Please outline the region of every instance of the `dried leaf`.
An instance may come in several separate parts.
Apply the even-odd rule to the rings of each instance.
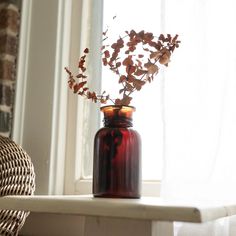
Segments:
[[[119,81],[119,83],[122,83],[127,81],[127,77],[125,75],[121,75]]]
[[[143,75],[143,74],[147,73],[147,70],[138,69],[134,74],[134,75],[139,76]]]
[[[85,50],[84,48],[84,53],[87,53],[85,54],[89,53],[89,49],[87,47]]]
[[[128,83],[127,81],[125,86],[127,91],[131,92],[134,88],[129,82]],[[132,81],[133,83],[133,78]]]
[[[76,93],[80,90],[81,87],[84,87],[79,83],[75,83],[77,84],[74,84],[73,88],[73,92]]]
[[[156,52],[152,52],[150,55],[150,59],[157,59],[163,54],[159,51],[154,51]]]
[[[142,86],[145,85],[145,81],[140,81],[142,80],[135,79],[133,82],[134,87],[139,91],[140,89],[141,91]]]
[[[120,89],[119,91],[119,95],[120,94],[124,92],[124,89]]]
[[[126,57],[122,63],[124,66],[128,66],[133,65],[133,63],[132,56],[128,56],[127,59]]]
[[[151,33],[148,32],[144,34],[144,40],[147,42],[151,41],[154,37],[152,33]]]
[[[129,105],[132,99],[132,97],[125,95],[124,96],[122,100],[121,99],[121,104],[124,105]]]
[[[115,99],[115,105],[122,105],[121,100],[119,99]]]
[[[97,97],[95,92],[92,92],[88,91],[87,94],[87,98],[90,99],[96,103],[98,98]]]
[[[138,65],[138,67],[142,67],[142,62],[140,60],[136,59],[136,60],[138,63],[137,67]]]
[[[117,41],[117,45],[120,49],[121,48],[124,46],[124,40],[121,38],[120,37]]]
[[[106,66],[107,66],[108,63],[106,58],[102,58],[103,65]]]
[[[66,67],[64,67],[65,71],[70,75],[68,76],[72,76],[72,74],[70,70]]]
[[[130,74],[128,76],[128,82],[131,83],[136,79],[135,76],[134,76]]]
[[[84,82],[80,82],[78,85],[78,89],[82,88],[87,82],[88,81],[82,81]]]
[[[107,58],[111,57],[110,56],[110,54],[108,50],[104,51],[104,56]]]
[[[70,90],[71,89],[73,89],[74,83],[75,82],[70,80],[68,82]]]
[[[151,75],[156,74],[157,74],[159,69],[159,67],[157,65],[153,64],[147,68],[148,70],[148,74],[153,74]]]
[[[106,35],[108,31],[108,29],[105,29],[107,30],[103,32],[103,36],[107,36]]]
[[[133,74],[136,70],[136,66],[129,65],[126,67],[126,71],[128,75]]]
[[[79,73],[81,74],[76,75],[76,78],[83,78],[83,79],[87,78],[87,76],[83,74]]]
[[[148,62],[144,64],[144,67],[148,69],[151,65],[153,65],[153,63],[151,63],[149,60]]]
[[[120,67],[121,66],[121,62],[117,62],[116,64],[116,68]]]
[[[169,50],[165,49],[162,50],[162,55],[160,56],[159,61],[160,64],[164,64],[165,65],[169,63],[171,54]]]

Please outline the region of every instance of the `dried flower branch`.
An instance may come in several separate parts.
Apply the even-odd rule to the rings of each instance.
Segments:
[[[112,101],[115,105],[129,105],[132,99],[131,94],[136,91],[140,91],[147,82],[151,83],[159,72],[160,66],[168,66],[171,56],[175,49],[179,47],[178,34],[173,37],[168,33],[165,37],[162,33],[157,39],[152,33],[143,31],[138,32],[132,31],[125,31],[124,37],[119,37],[116,42],[111,45],[105,45],[101,47],[102,55],[102,62],[105,67],[107,67],[119,77],[118,83],[123,87],[119,91],[121,98],[111,99],[109,95],[104,92],[99,96],[95,92],[91,92],[87,86],[87,80],[85,63],[86,57],[89,52],[88,47],[84,51],[84,55],[80,58],[78,66],[79,72],[76,76],[78,83],[69,69],[65,67],[65,69],[69,76],[68,80],[69,86],[74,92],[95,102],[107,103],[108,100]],[[135,54],[136,51],[140,46],[143,50],[143,54]],[[104,42],[107,38],[107,31],[103,32]]]

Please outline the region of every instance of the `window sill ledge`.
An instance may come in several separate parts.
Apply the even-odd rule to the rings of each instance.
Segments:
[[[66,196],[68,195],[60,196],[39,196],[8,196],[0,198],[0,209],[6,209],[23,210],[38,213],[40,213],[74,214],[84,216],[95,216],[110,217],[158,221],[171,221],[194,222],[200,223],[217,219],[228,216],[235,215],[236,213],[236,205],[200,203],[202,204],[188,204],[168,202],[160,198],[154,198],[146,197],[139,199],[114,199],[94,198],[88,195],[80,196]]]

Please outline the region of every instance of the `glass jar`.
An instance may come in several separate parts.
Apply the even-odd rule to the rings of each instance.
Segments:
[[[104,127],[99,130],[95,135],[94,146],[93,178],[93,196],[98,197],[125,198],[140,198],[141,184],[141,139],[139,133],[132,128],[133,125],[132,120],[132,115],[136,108],[129,106],[117,106],[107,106],[100,108],[104,115]]]

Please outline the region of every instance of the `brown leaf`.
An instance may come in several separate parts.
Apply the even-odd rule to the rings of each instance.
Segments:
[[[126,66],[128,66],[133,65],[132,56],[127,56],[129,57],[125,58],[122,64]]]
[[[148,69],[151,65],[153,65],[153,63],[151,63],[149,60],[148,62],[144,64],[144,67]]]
[[[115,43],[114,42],[111,46],[111,48],[116,49],[117,48],[117,44]]]
[[[108,29],[105,29],[107,30],[103,32],[103,36],[107,36],[106,35],[108,31]]]
[[[110,56],[110,54],[108,50],[104,51],[104,56],[107,58],[111,57]]]
[[[134,74],[134,75],[139,76],[143,75],[143,74],[147,73],[147,70],[138,69]]]
[[[77,93],[80,89],[80,87],[81,89],[86,82],[82,82],[80,83],[76,83],[73,87],[74,94],[75,93]]]
[[[160,64],[164,64],[164,65],[168,64],[168,63],[170,60],[171,53],[166,49],[163,49],[162,52],[163,54],[160,56],[159,61]]]
[[[83,74],[79,73],[80,74],[76,75],[76,78],[83,78],[83,79],[87,78],[87,76]]]
[[[136,79],[135,76],[134,76],[130,74],[128,74],[127,78],[128,76],[128,82],[131,83]]]
[[[159,39],[159,40],[164,42],[165,40],[165,38],[163,34],[160,34]]]
[[[131,74],[133,74],[136,70],[136,66],[134,66],[130,65],[126,67],[126,71],[128,75]]]
[[[65,71],[70,75],[68,76],[72,76],[72,72],[66,67],[64,67]]]
[[[126,82],[125,87],[127,91],[131,92],[133,89],[134,88],[130,83]]]
[[[125,95],[124,96],[122,100],[121,99],[121,104],[124,105],[129,105],[132,99],[132,97]]]
[[[120,49],[121,48],[124,46],[124,40],[121,38],[120,37],[117,41],[117,45]]]
[[[118,51],[114,51],[112,54],[112,58],[111,56],[110,61],[115,61],[116,60],[118,55]]]
[[[147,42],[151,41],[154,37],[152,33],[151,33],[148,32],[144,34],[144,40]]]
[[[87,94],[87,98],[90,99],[96,103],[97,101],[97,97],[95,92],[89,92],[88,90]]]
[[[102,61],[104,66],[107,66],[108,63],[106,58],[103,58]]]
[[[138,67],[142,67],[142,62],[140,60],[136,59],[136,60],[138,63],[137,67],[138,65]]]
[[[136,35],[138,34],[133,30],[131,30],[129,34],[130,38],[132,38]]]
[[[122,83],[127,81],[127,77],[125,75],[121,75],[119,81],[119,83]]]
[[[138,35],[139,37],[143,38],[144,36],[144,30],[143,30],[139,32]]]
[[[70,80],[69,79],[68,84],[70,89],[72,89],[74,85],[74,81]]]
[[[88,81],[82,81],[84,82],[80,82],[78,85],[78,89],[82,88],[87,82]]]
[[[140,89],[141,91],[142,86],[145,85],[145,81],[140,81],[142,80],[135,79],[133,82],[134,87],[139,91]]]
[[[124,89],[120,89],[119,91],[119,95],[120,94],[124,92]]]
[[[121,102],[121,100],[120,99],[116,99],[115,101],[115,105],[122,105]]]
[[[156,52],[152,52],[150,55],[150,59],[157,59],[163,54],[159,51],[154,51]]]
[[[172,43],[176,43],[178,36],[178,35],[177,33],[173,39],[172,38]]]
[[[121,62],[117,62],[116,64],[116,68],[120,67],[121,66]]]
[[[143,48],[144,51],[151,51],[147,48]]]
[[[85,50],[84,48],[84,53],[87,53],[85,54],[89,53],[89,49],[87,47]]]
[[[156,74],[157,74],[159,69],[159,67],[157,65],[153,64],[147,68],[148,70],[148,74],[153,74],[151,75]]]
[[[136,50],[136,47],[135,46],[131,46],[130,48],[129,46],[129,51],[132,52]]]

